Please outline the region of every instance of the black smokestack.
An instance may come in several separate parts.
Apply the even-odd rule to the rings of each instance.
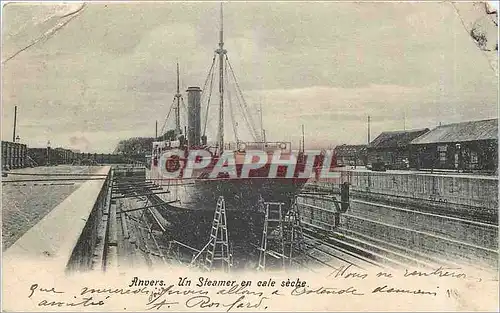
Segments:
[[[198,87],[190,87],[187,89],[188,97],[188,132],[187,134],[190,147],[191,146],[199,146],[201,138],[201,105],[200,101],[201,95],[201,89]]]

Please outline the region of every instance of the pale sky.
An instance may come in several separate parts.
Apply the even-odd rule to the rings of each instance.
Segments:
[[[305,124],[306,146],[327,147],[343,143],[354,144],[367,143],[366,116],[372,116],[372,139],[383,131],[432,127],[448,123],[497,117],[498,79],[487,56],[473,42],[452,5],[445,2],[420,3],[226,3],[224,7],[225,47],[247,102],[256,110],[262,103],[264,127],[270,141],[288,140],[297,145],[301,133],[300,125]],[[162,125],[175,94],[175,62],[180,62],[182,91],[189,86],[203,86],[218,42],[219,3],[90,3],[74,18],[59,29],[61,24],[71,18],[65,15],[80,8],[79,2],[62,5],[8,4],[2,13],[3,23],[2,60],[3,64],[2,99],[2,140],[12,140],[13,110],[18,105],[18,134],[29,146],[44,147],[49,139],[53,147],[59,146],[93,152],[112,152],[119,140],[131,137],[154,136],[155,119]],[[38,38],[42,39],[9,60],[5,60]],[[231,122],[225,126],[227,140],[233,140]],[[214,139],[215,119],[208,128],[208,136]],[[242,128],[242,139],[250,139]]]

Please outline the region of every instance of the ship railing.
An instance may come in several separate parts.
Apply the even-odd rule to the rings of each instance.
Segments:
[[[239,151],[253,150],[272,151],[280,151],[286,153],[290,153],[291,151],[291,142],[271,142],[267,141],[257,142],[249,142],[241,141],[237,143],[235,148]]]

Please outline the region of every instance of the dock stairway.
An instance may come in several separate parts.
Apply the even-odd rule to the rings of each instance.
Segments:
[[[284,211],[284,203],[280,202],[264,202],[265,211],[265,215],[263,231],[259,256],[258,270],[265,271],[270,263],[278,267],[285,268],[287,264],[291,265],[293,261],[294,251],[299,251],[303,249],[304,243],[300,214],[295,200],[292,206],[288,210]],[[268,256],[273,257],[272,262],[269,262]]]

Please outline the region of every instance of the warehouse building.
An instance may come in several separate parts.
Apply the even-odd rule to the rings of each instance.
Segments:
[[[347,165],[356,166],[362,166],[366,165],[367,149],[366,151],[367,145],[353,145],[341,144],[343,145],[336,146],[334,150],[338,166],[349,166]]]
[[[367,148],[368,160],[368,164],[371,165],[379,163],[383,163],[387,169],[407,169],[409,166],[410,160],[412,153],[410,145],[410,142],[416,138],[428,132],[428,128],[423,129],[383,132],[370,143]]]
[[[27,146],[24,144],[6,141],[1,141],[2,159],[2,168],[4,169],[23,168],[27,166]]]
[[[439,126],[427,133],[413,140],[411,144],[414,155],[411,166],[417,169],[432,169],[453,170],[469,172],[497,172],[498,166],[498,119],[488,119],[485,120],[457,123]]]

